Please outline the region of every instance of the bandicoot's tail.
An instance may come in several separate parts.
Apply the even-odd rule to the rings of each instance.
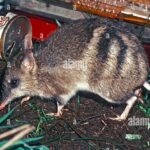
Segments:
[[[150,90],[150,85],[146,80],[146,83],[145,81],[143,85],[149,92]]]

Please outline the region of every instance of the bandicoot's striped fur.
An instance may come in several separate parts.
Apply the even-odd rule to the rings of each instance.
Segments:
[[[11,63],[11,67],[8,67],[5,74],[3,96],[4,101],[1,106],[2,108],[11,100],[17,97],[24,96],[39,96],[48,98],[55,97],[58,105],[58,111],[57,115],[61,115],[61,109],[77,91],[82,90],[93,92],[110,102],[117,103],[122,103],[126,102],[128,104],[125,110],[119,119],[125,119],[129,111],[136,100],[139,93],[139,88],[145,83],[148,73],[148,62],[143,47],[137,37],[125,29],[120,27],[116,23],[106,20],[101,20],[97,18],[96,19],[80,20],[64,26],[59,29],[43,43],[42,49],[35,55],[30,51],[20,54],[13,59]]]

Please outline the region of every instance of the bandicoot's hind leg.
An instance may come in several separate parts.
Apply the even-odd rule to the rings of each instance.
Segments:
[[[130,111],[134,104],[137,100],[138,99],[137,96],[132,96],[131,98],[127,100],[127,105],[125,109],[121,115],[119,116],[118,114],[116,118],[110,118],[111,120],[115,120],[120,121],[125,120],[127,118]]]

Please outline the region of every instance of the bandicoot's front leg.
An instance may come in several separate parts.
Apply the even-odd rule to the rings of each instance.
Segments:
[[[56,96],[52,99],[56,102],[57,108],[57,112],[55,113],[50,113],[46,114],[49,115],[59,117],[63,114],[63,110],[65,109],[63,109],[67,102],[69,98],[69,96],[67,95],[63,95],[61,96]]]
[[[58,101],[57,103],[57,112],[55,113],[48,113],[47,115],[58,117],[61,117],[63,113],[63,109],[64,105],[60,105]]]
[[[22,98],[21,103],[22,106],[24,102],[28,101],[31,97],[29,96],[25,96],[27,97]]]

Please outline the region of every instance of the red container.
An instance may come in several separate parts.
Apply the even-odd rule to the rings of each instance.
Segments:
[[[33,38],[37,40],[42,40],[42,41],[44,40],[57,29],[57,25],[54,21],[47,19],[45,19],[41,17],[32,16],[28,16],[29,20],[30,19],[32,26],[32,30]]]

